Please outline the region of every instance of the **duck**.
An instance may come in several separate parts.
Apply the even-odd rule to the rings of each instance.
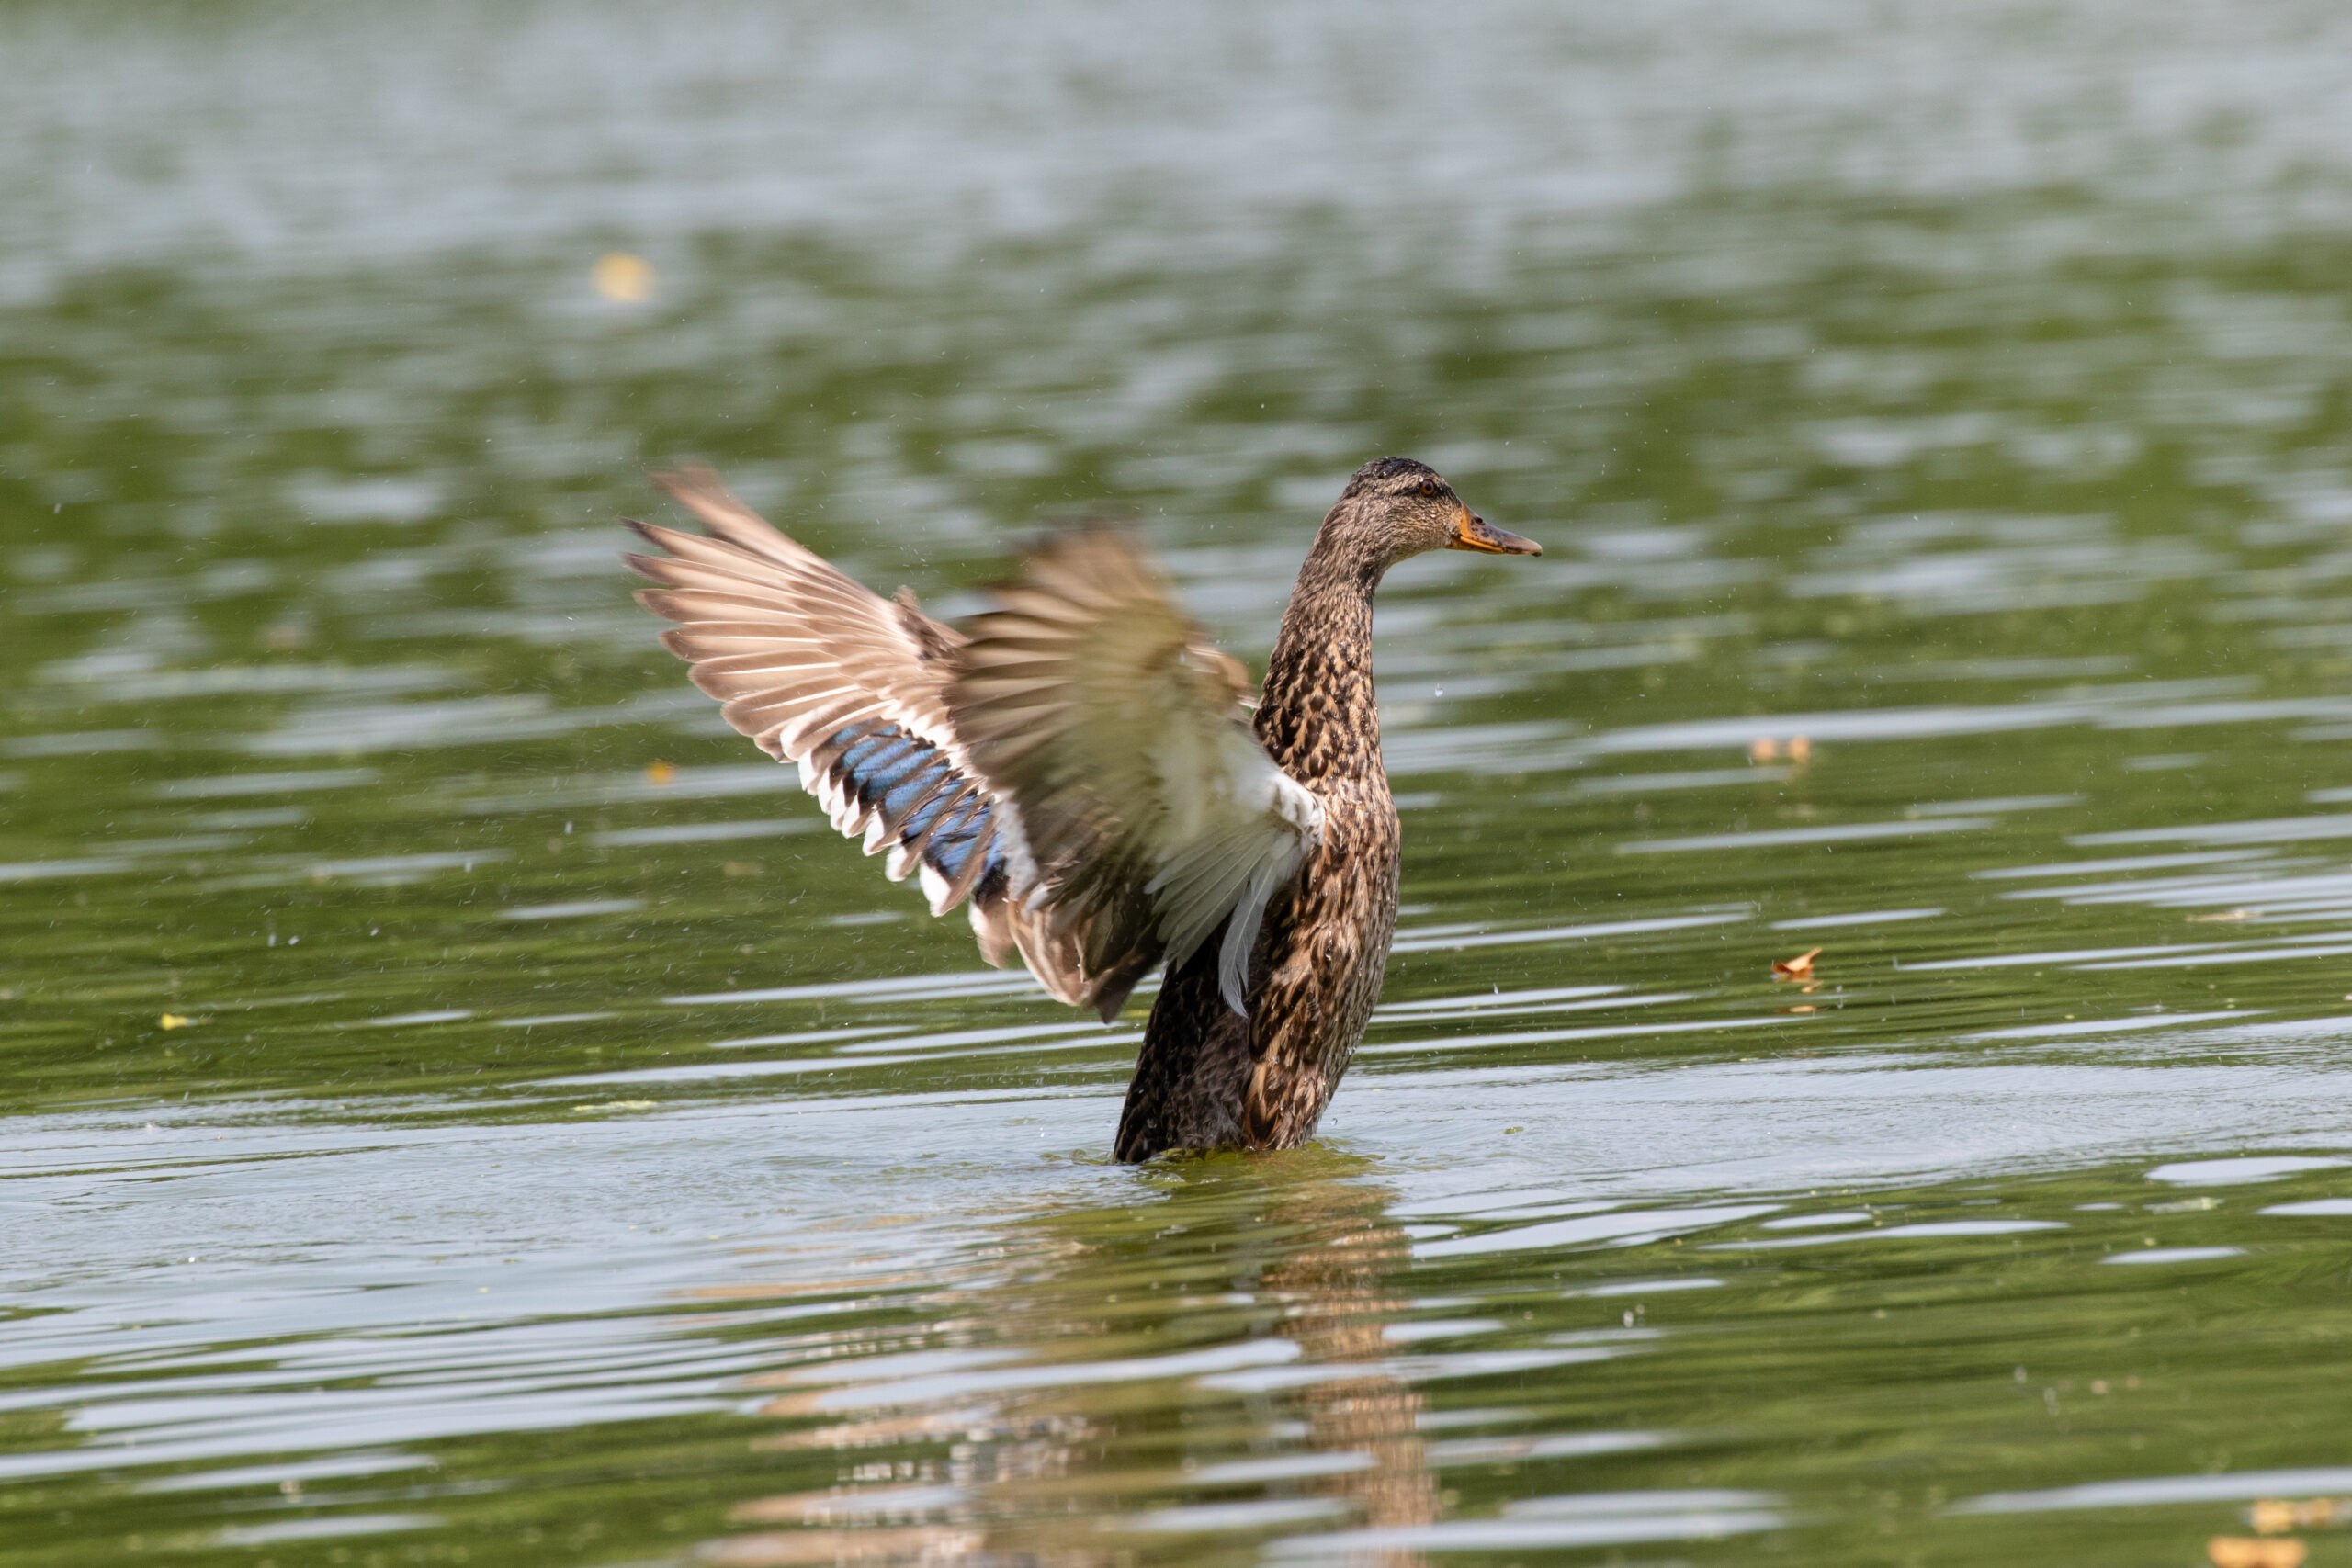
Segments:
[[[627,521],[656,554],[628,554],[644,607],[673,624],[660,637],[729,725],[777,761],[797,765],[804,789],[897,882],[915,875],[935,917],[963,907],[986,962],[1019,960],[1051,997],[1112,1022],[1148,976],[1160,974],[1112,1146],[1116,1160],[1137,1164],[1174,1151],[1281,1150],[1311,1139],[1365,1031],[1382,986],[1398,911],[1401,824],[1382,760],[1373,666],[1374,595],[1392,567],[1438,548],[1534,558],[1540,545],[1487,523],[1426,463],[1386,456],[1355,469],[1314,535],[1281,618],[1261,687],[1182,610],[1173,581],[1131,530],[1105,523],[1066,526],[1040,539],[980,611],[954,626],[927,614],[909,589],[883,598],[765,521],[702,467],[654,476],[705,532]]]

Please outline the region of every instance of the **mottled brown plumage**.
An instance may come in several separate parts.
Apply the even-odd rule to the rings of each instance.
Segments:
[[[1278,767],[1323,806],[1322,840],[1295,879],[1271,902],[1252,956],[1247,1016],[1222,1008],[1198,958],[1168,976],[1151,1017],[1115,1142],[1119,1158],[1139,1161],[1170,1147],[1287,1148],[1310,1138],[1352,1055],[1378,997],[1396,924],[1401,830],[1381,756],[1372,661],[1372,596],[1395,562],[1437,547],[1539,554],[1533,544],[1491,528],[1466,510],[1443,480],[1421,465],[1390,457],[1360,469],[1325,522],[1292,590],[1254,721],[1258,738]]]
[[[1091,527],[1049,538],[988,611],[957,630],[931,619],[903,590],[896,604],[871,594],[750,513],[704,471],[666,478],[673,494],[713,529],[711,537],[632,525],[669,556],[628,559],[659,585],[639,600],[681,625],[664,637],[735,726],[800,773],[842,830],[889,853],[893,879],[920,870],[935,914],[966,903],[984,956],[994,964],[1013,949],[1056,998],[1112,1017],[1151,968],[1167,965],[1116,1136],[1117,1156],[1138,1161],[1172,1148],[1287,1148],[1310,1138],[1376,1003],[1396,914],[1399,824],[1382,764],[1372,671],[1372,595],[1391,565],[1435,547],[1537,555],[1538,546],[1487,525],[1425,465],[1391,457],[1360,468],[1323,522],[1294,588],[1253,719],[1234,662],[1178,610],[1168,581],[1125,534]]]

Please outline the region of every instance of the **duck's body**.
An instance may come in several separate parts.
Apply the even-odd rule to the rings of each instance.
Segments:
[[[1224,1006],[1213,965],[1197,956],[1168,976],[1153,1010],[1120,1123],[1115,1153],[1135,1161],[1169,1147],[1286,1147],[1310,1137],[1360,1040],[1380,991],[1396,913],[1401,827],[1383,766],[1372,672],[1370,592],[1311,560],[1291,598],[1254,718],[1256,738],[1278,769],[1314,796],[1323,811],[1320,841],[1267,909],[1250,964],[1247,1017]]]
[[[1372,595],[1390,564],[1431,547],[1537,555],[1537,547],[1476,519],[1424,465],[1385,457],[1361,468],[1327,518],[1295,585],[1253,720],[1242,720],[1234,666],[1174,611],[1165,582],[1121,536],[1088,529],[1049,540],[994,609],[957,631],[930,619],[906,596],[886,604],[782,536],[702,476],[671,480],[672,492],[713,528],[717,540],[637,525],[679,559],[630,558],[664,588],[639,596],[682,626],[665,637],[738,728],[800,771],[842,829],[891,852],[894,877],[920,868],[936,914],[965,900],[989,963],[1015,949],[1049,992],[1111,1018],[1153,966],[1167,965],[1117,1132],[1116,1156],[1136,1162],[1172,1148],[1288,1148],[1310,1138],[1377,1002],[1396,914],[1400,826],[1381,759],[1372,671]]]

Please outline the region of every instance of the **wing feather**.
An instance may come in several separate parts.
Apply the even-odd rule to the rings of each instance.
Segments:
[[[1045,942],[1074,948],[1089,975],[1142,975],[1156,962],[1181,963],[1223,925],[1219,988],[1235,1011],[1246,1011],[1247,959],[1265,904],[1320,838],[1320,804],[1265,757],[1238,708],[1231,664],[1176,607],[1170,584],[1123,533],[1091,527],[1057,536],[1029,558],[1021,581],[998,592],[996,606],[972,621],[948,696],[949,716],[978,774],[1000,797],[1014,805],[1040,879],[1028,905],[1043,918]]]
[[[944,660],[964,639],[907,601],[885,601],[776,530],[728,492],[708,469],[658,476],[673,498],[709,529],[708,535],[633,522],[634,532],[663,555],[626,557],[632,569],[656,585],[638,594],[647,607],[678,624],[663,633],[663,645],[691,664],[695,684],[719,701],[721,716],[778,760],[794,763],[838,831],[863,841],[867,854],[888,853],[884,870],[895,881],[921,871],[935,914],[970,897],[997,906],[1014,896],[1012,859],[998,840],[993,798],[974,774],[946,717],[944,694],[952,671]],[[975,929],[1003,923],[975,908]]]
[[[1163,960],[1185,958],[1220,930],[1220,990],[1237,1011],[1245,1009],[1248,964],[1262,909],[1320,834],[1320,807],[1267,760],[1242,718],[1239,664],[1212,648],[1177,608],[1166,579],[1123,535],[1090,528],[1048,540],[967,634],[931,618],[906,594],[885,601],[768,525],[703,468],[659,477],[667,491],[708,533],[631,523],[655,554],[626,558],[650,585],[639,600],[674,624],[661,637],[732,726],[798,773],[838,831],[860,840],[893,881],[918,874],[934,915],[964,905],[984,958],[1001,965],[1015,952],[1054,997],[1114,1016],[1140,979]]]

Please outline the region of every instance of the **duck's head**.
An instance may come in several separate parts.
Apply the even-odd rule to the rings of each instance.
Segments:
[[[1540,556],[1543,548],[1536,542],[1495,527],[1471,511],[1444,478],[1424,464],[1409,458],[1390,456],[1370,461],[1353,474],[1323,525],[1315,547],[1372,571],[1373,581],[1397,561],[1436,549],[1459,549],[1502,555]]]

